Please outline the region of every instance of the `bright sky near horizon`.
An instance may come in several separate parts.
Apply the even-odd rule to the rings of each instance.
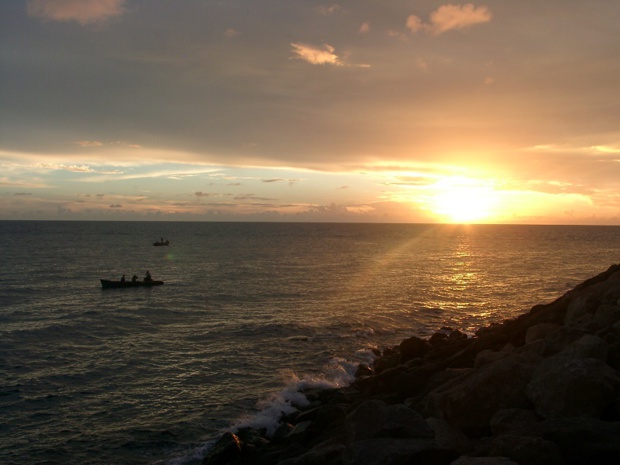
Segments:
[[[620,2],[615,0],[495,0],[468,2],[421,0],[278,1],[274,0],[17,0],[0,2],[0,219],[451,222],[578,224],[620,224]]]

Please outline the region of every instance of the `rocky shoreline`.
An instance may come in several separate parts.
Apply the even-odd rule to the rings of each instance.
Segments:
[[[620,465],[620,265],[613,265],[606,271],[586,281],[549,304],[534,306],[529,312],[514,319],[479,329],[473,337],[445,327],[427,339],[412,337],[379,354],[372,367],[360,366],[354,383],[344,389],[304,391],[309,403],[294,414],[283,416],[280,428],[268,438],[265,431],[248,428],[226,434],[212,447],[204,461],[203,465],[409,465]]]

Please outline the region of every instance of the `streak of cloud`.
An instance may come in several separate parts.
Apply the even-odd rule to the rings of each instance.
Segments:
[[[121,15],[124,11],[124,0],[28,0],[27,5],[27,11],[30,16],[37,17],[44,20],[57,21],[75,21],[83,25],[98,23],[105,21],[112,17]]]

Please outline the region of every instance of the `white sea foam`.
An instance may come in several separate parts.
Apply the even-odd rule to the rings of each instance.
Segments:
[[[354,380],[356,371],[360,363],[371,364],[374,357],[372,350],[365,349],[355,352],[355,361],[339,358],[335,358],[325,366],[321,374],[300,376],[292,373],[285,387],[268,398],[259,403],[259,413],[239,419],[231,429],[232,433],[244,428],[265,429],[267,436],[272,436],[280,425],[283,417],[297,411],[299,407],[304,407],[308,405],[309,401],[303,393],[305,391],[318,389],[323,390],[341,388],[347,386]]]

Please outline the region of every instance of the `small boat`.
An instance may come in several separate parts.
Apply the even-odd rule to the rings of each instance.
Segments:
[[[167,240],[163,241],[162,239],[161,241],[157,241],[152,244],[155,246],[166,246],[170,245],[171,241]]]
[[[144,287],[150,287],[155,286],[162,285],[165,283],[162,281],[153,280],[149,281],[119,281],[100,279],[101,283],[103,289],[116,288]]]

